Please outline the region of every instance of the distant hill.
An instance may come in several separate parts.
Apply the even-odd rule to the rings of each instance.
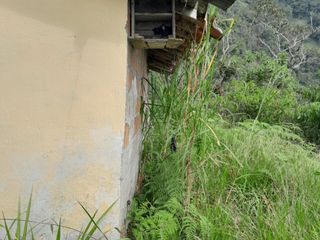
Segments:
[[[308,25],[313,24],[314,27],[319,27],[320,25],[320,0],[279,0],[280,2],[281,3],[285,5],[290,7],[292,11],[292,15],[294,19],[297,19],[304,20]],[[312,39],[316,40],[319,45],[320,37],[320,33],[318,30],[318,32],[312,35]],[[312,24],[311,22],[311,17],[312,18]]]
[[[300,83],[307,85],[320,84],[320,0],[237,0],[227,13],[221,13],[225,17],[235,17],[236,23],[230,38],[233,46],[233,51],[229,54],[241,54],[247,51],[264,51],[274,56],[280,54],[287,54],[289,63],[299,79]]]

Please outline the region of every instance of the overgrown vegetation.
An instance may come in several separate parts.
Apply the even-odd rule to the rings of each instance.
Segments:
[[[141,178],[144,179],[141,190],[136,197],[130,214],[132,239],[164,240],[185,239],[221,240],[226,239],[291,239],[320,239],[320,205],[318,200],[320,196],[320,158],[315,147],[319,142],[320,125],[318,92],[299,85],[285,58],[273,58],[263,53],[247,53],[231,58],[227,67],[223,61],[216,61],[217,44],[206,38],[201,45],[191,50],[186,62],[171,76],[155,74],[150,75],[149,100],[145,105],[145,116],[146,122]],[[220,76],[223,67],[223,85]]]
[[[220,13],[224,17],[236,18],[236,22],[233,34],[224,39],[224,54],[228,55],[227,62],[229,58],[236,55],[243,56],[247,51],[258,52],[264,52],[276,60],[285,57],[288,62],[288,67],[293,71],[300,83],[305,85],[318,84],[320,79],[319,71],[320,65],[319,61],[320,55],[320,7],[319,0],[237,0],[227,13]]]
[[[113,204],[105,211],[100,215],[96,210],[92,215],[79,201],[79,205],[88,217],[88,223],[84,228],[79,230],[62,225],[61,218],[59,222],[51,221],[52,222],[44,221],[33,221],[31,218],[32,198],[32,194],[31,194],[28,202],[26,211],[22,211],[20,200],[18,206],[17,217],[14,219],[10,219],[6,218],[4,213],[2,213],[2,219],[0,219],[0,239],[9,240],[31,240],[40,239],[37,235],[39,232],[39,230],[45,232],[51,232],[51,236],[46,235],[46,239],[54,239],[58,240],[67,239],[69,235],[70,239],[85,240],[108,239],[106,235],[111,230],[103,231],[99,225],[106,217],[112,208],[114,204]],[[68,232],[68,236],[64,234],[64,230]],[[46,228],[48,230],[43,230]]]

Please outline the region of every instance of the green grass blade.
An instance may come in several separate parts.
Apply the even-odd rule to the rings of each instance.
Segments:
[[[93,226],[85,239],[86,240],[90,240],[93,235],[96,231],[97,229],[104,235],[102,230],[100,228],[97,223],[94,219],[81,203],[79,203],[84,211],[85,211],[88,216],[90,220],[90,225],[92,222],[94,226]],[[104,237],[107,239],[105,236]]]
[[[84,233],[84,232],[82,227],[80,231],[79,230],[78,236],[74,239],[78,240],[82,240]]]
[[[5,213],[2,213],[5,226],[6,236],[9,240],[13,240],[11,236],[10,230],[5,217],[4,214]]]
[[[18,209],[17,222],[17,224],[15,236],[16,240],[20,240],[21,236],[21,202],[19,197]]]
[[[61,218],[59,221],[58,229],[56,237],[56,240],[60,240],[61,238]]]
[[[9,227],[10,231],[11,231],[13,227],[14,227],[17,220],[15,218],[10,225]]]
[[[32,228],[31,229],[31,240],[35,240],[34,234]]]
[[[92,235],[98,230],[102,233],[105,239],[108,239],[98,225],[103,219],[108,214],[115,204],[116,202],[113,203],[101,216],[96,222],[84,206],[79,202],[80,205],[85,212],[88,216],[90,219],[90,220],[94,225],[90,231],[86,239],[87,240],[89,240]]]
[[[86,235],[90,228],[92,224],[92,223],[91,219],[90,221],[87,225],[85,229],[79,238],[79,239],[84,240],[86,236]],[[94,219],[98,211],[96,210],[93,216],[91,217]]]
[[[23,240],[27,240],[27,235],[29,222],[31,209],[32,199],[32,194],[31,192],[30,196],[27,209],[26,214],[26,216],[24,224],[23,234],[22,238]]]
[[[111,210],[117,201],[115,201],[100,217],[97,221],[96,223],[97,227],[98,225],[106,216]],[[97,229],[93,229],[92,228],[93,232],[90,236],[94,235],[93,234],[96,230]],[[102,232],[102,233],[105,238],[105,234],[107,233]],[[99,231],[101,232],[100,228]]]
[[[54,232],[54,229],[53,224],[50,224],[50,229],[52,236]]]

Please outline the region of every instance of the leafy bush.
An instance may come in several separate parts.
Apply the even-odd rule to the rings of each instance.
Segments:
[[[292,71],[288,69],[287,64],[286,58],[283,54],[277,59],[273,59],[264,53],[262,52],[255,52],[255,53],[247,51],[245,54],[232,56],[226,60],[218,64],[217,73],[224,76],[223,82],[230,82],[234,80],[248,82],[254,81],[258,86],[266,86],[273,87],[279,89],[284,89],[293,90],[299,85]],[[223,74],[220,72],[223,71]]]
[[[297,121],[303,131],[304,136],[311,142],[320,145],[320,102],[314,102],[301,106],[299,109],[298,115],[297,117]]]
[[[234,57],[230,66],[234,69],[233,74],[227,81],[225,92],[225,96],[220,97],[220,102],[222,110],[227,110],[226,112],[235,122],[247,119],[257,119],[264,122],[271,123],[290,123],[294,120],[295,112],[297,105],[297,93],[296,95],[297,82],[294,77],[286,66],[284,61],[278,60],[274,60],[262,53],[248,53],[243,57]]]
[[[231,116],[235,121],[242,121],[246,119],[257,119],[264,122],[271,123],[291,123],[293,120],[295,112],[295,108],[297,107],[297,100],[294,92],[290,90],[277,88],[269,86],[259,86],[253,81],[246,82],[242,81],[233,81],[229,84],[226,96],[221,98],[221,107],[228,110],[232,113]]]
[[[309,102],[320,102],[320,86],[310,86],[312,87],[307,87],[303,88],[301,95],[302,95],[304,101]]]

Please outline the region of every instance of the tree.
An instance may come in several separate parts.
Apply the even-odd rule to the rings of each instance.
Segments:
[[[319,48],[320,44],[317,41],[313,42],[309,41],[319,34],[320,30],[318,21],[319,15],[314,13],[320,8],[314,4],[317,0],[305,1],[298,0],[300,12],[304,11],[304,15],[306,18],[302,21],[296,17],[298,13],[294,13],[290,4],[282,5],[276,0],[260,0],[256,1],[250,0],[238,0],[234,6],[230,9],[230,13],[226,14],[225,17],[233,16],[237,16],[235,26],[230,36],[225,36],[222,42],[222,54],[227,56],[223,58],[226,66],[231,65],[227,62],[230,56],[239,55],[243,55],[247,51],[257,52],[258,51],[265,51],[275,59],[286,59],[288,67],[294,71],[299,78],[300,82],[306,83],[315,82],[317,78],[316,75],[320,65],[318,60],[320,56]],[[306,9],[302,9],[306,3],[308,7]]]

